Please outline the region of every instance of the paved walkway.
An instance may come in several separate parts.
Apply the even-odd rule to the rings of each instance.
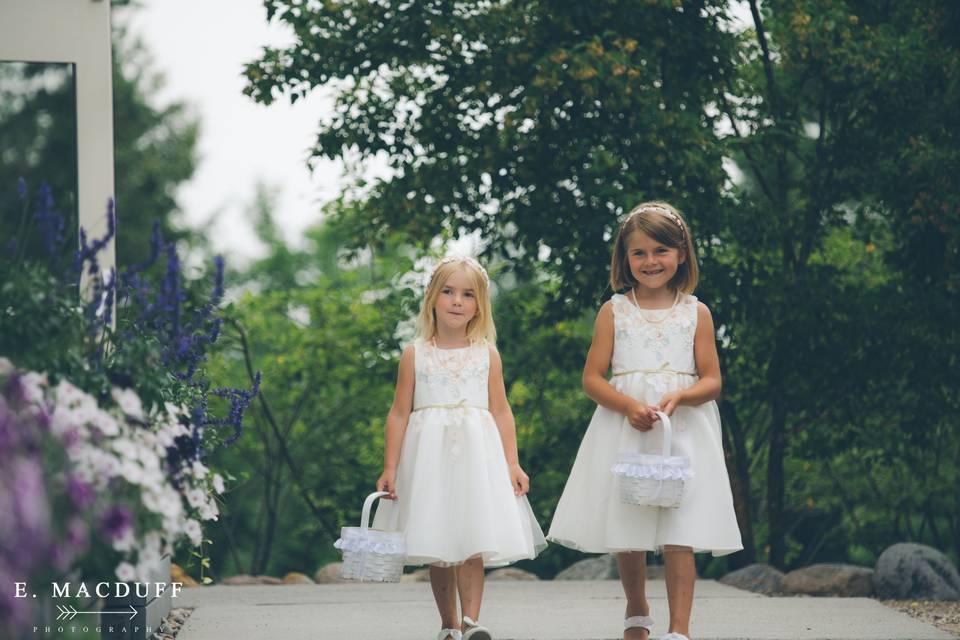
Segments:
[[[284,639],[289,640],[434,640],[439,624],[428,583],[378,584],[351,584],[292,586],[221,586],[185,589],[172,605],[196,608],[178,635],[178,640]],[[772,598],[732,588],[709,580],[699,580],[696,586],[692,635],[695,640],[719,639],[756,640],[861,639],[932,640],[949,639],[953,636],[866,598]],[[613,640],[621,637],[617,620],[623,615],[624,601],[618,581],[577,581],[507,582],[487,582],[481,621],[493,631],[497,640]],[[649,581],[647,590],[656,624],[653,637],[664,635],[668,619],[665,582]]]

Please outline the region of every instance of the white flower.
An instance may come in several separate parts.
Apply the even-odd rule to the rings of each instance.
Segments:
[[[208,470],[206,466],[199,461],[194,461],[192,467],[192,473],[196,479],[202,479],[206,477]]]
[[[110,393],[124,414],[135,419],[140,420],[144,420],[143,410],[140,398],[133,390],[114,387]]]
[[[96,407],[96,401],[90,396],[67,380],[60,381],[55,390],[57,403],[58,405],[72,408],[83,405]]]
[[[220,474],[215,473],[212,478],[212,482],[214,489],[218,494],[222,494],[225,490],[224,481]]]
[[[141,548],[138,552],[138,558],[140,566],[151,567],[155,567],[160,561],[160,545],[158,544],[156,548],[150,547]]]
[[[138,448],[129,438],[117,438],[112,443],[113,450],[120,454],[124,459],[131,460],[136,460],[138,457]]]
[[[39,405],[43,404],[44,398],[44,388],[48,386],[48,378],[46,373],[26,372],[20,379],[25,399],[28,404],[35,404]]]
[[[120,430],[119,426],[115,418],[108,413],[98,410],[92,417],[89,422],[94,427],[104,436],[115,436],[119,434]]]
[[[186,521],[184,528],[184,532],[188,537],[194,546],[200,546],[202,539],[202,530],[200,524],[196,520],[190,519]]]
[[[204,505],[206,501],[206,493],[202,489],[196,488],[187,491],[186,496],[187,500],[191,507],[198,509]]]
[[[177,422],[177,418],[182,415],[187,415],[187,412],[183,408],[176,405],[170,402],[164,402],[164,410],[168,417],[170,422]]]
[[[132,484],[140,484],[143,482],[144,478],[143,470],[141,466],[130,460],[125,460],[122,464],[120,472],[125,479]]]
[[[114,539],[112,545],[115,550],[121,552],[128,552],[132,550],[134,545],[135,540],[132,528],[127,528],[120,538]],[[130,569],[133,569],[131,565]]]
[[[121,562],[116,569],[116,577],[122,582],[133,582],[137,573],[133,565],[128,562]]]
[[[5,377],[10,375],[15,369],[11,361],[5,357],[0,357],[0,375]]]
[[[211,500],[203,505],[200,510],[201,519],[206,520],[217,520],[219,512],[215,501]]]

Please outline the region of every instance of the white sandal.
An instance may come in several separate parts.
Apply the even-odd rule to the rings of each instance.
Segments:
[[[469,627],[463,635],[463,640],[493,640],[491,633],[488,629],[480,625],[470,617],[464,616],[463,621],[464,625]]]
[[[439,633],[436,640],[462,640],[462,634],[460,630],[454,629],[442,629]]]
[[[624,630],[635,628],[641,628],[648,631],[648,638],[652,631],[654,620],[649,616],[635,616],[624,619]],[[670,640],[665,638],[662,640]]]

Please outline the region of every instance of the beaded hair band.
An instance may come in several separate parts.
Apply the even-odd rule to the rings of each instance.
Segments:
[[[680,218],[670,210],[658,205],[647,205],[634,210],[628,215],[628,220],[634,216],[646,211],[655,211],[664,214],[675,222],[680,229],[682,238],[685,234],[685,228]]]
[[[430,276],[431,283],[440,267],[446,264],[457,262],[464,262],[478,269],[483,277],[485,283],[489,288],[490,282],[488,274],[484,267],[475,259],[468,256],[446,256],[439,261],[434,267]]]

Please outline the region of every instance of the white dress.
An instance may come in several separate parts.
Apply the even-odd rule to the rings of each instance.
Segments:
[[[550,527],[548,540],[589,553],[647,550],[661,551],[664,545],[691,546],[695,552],[711,551],[715,557],[742,550],[722,446],[719,411],[714,400],[696,406],[678,405],[671,419],[673,430],[672,455],[689,456],[695,476],[685,484],[683,501],[675,509],[622,504],[616,477],[610,472],[620,451],[660,454],[662,441],[661,423],[645,433],[634,429],[623,414],[598,405],[585,434]],[[671,310],[639,310],[625,295],[616,294],[612,299],[615,329],[611,384],[620,392],[649,404],[657,404],[666,391],[693,386],[697,379],[693,347],[697,323],[697,298],[683,293]]]
[[[397,500],[380,500],[374,521],[373,528],[405,532],[408,565],[437,564],[446,566],[458,564],[476,555],[482,555],[485,566],[501,566],[523,559],[533,559],[547,544],[526,497],[514,495],[500,433],[488,408],[489,347],[485,341],[461,349],[440,349],[420,339],[414,342],[416,371],[413,406],[403,440],[396,481]]]

